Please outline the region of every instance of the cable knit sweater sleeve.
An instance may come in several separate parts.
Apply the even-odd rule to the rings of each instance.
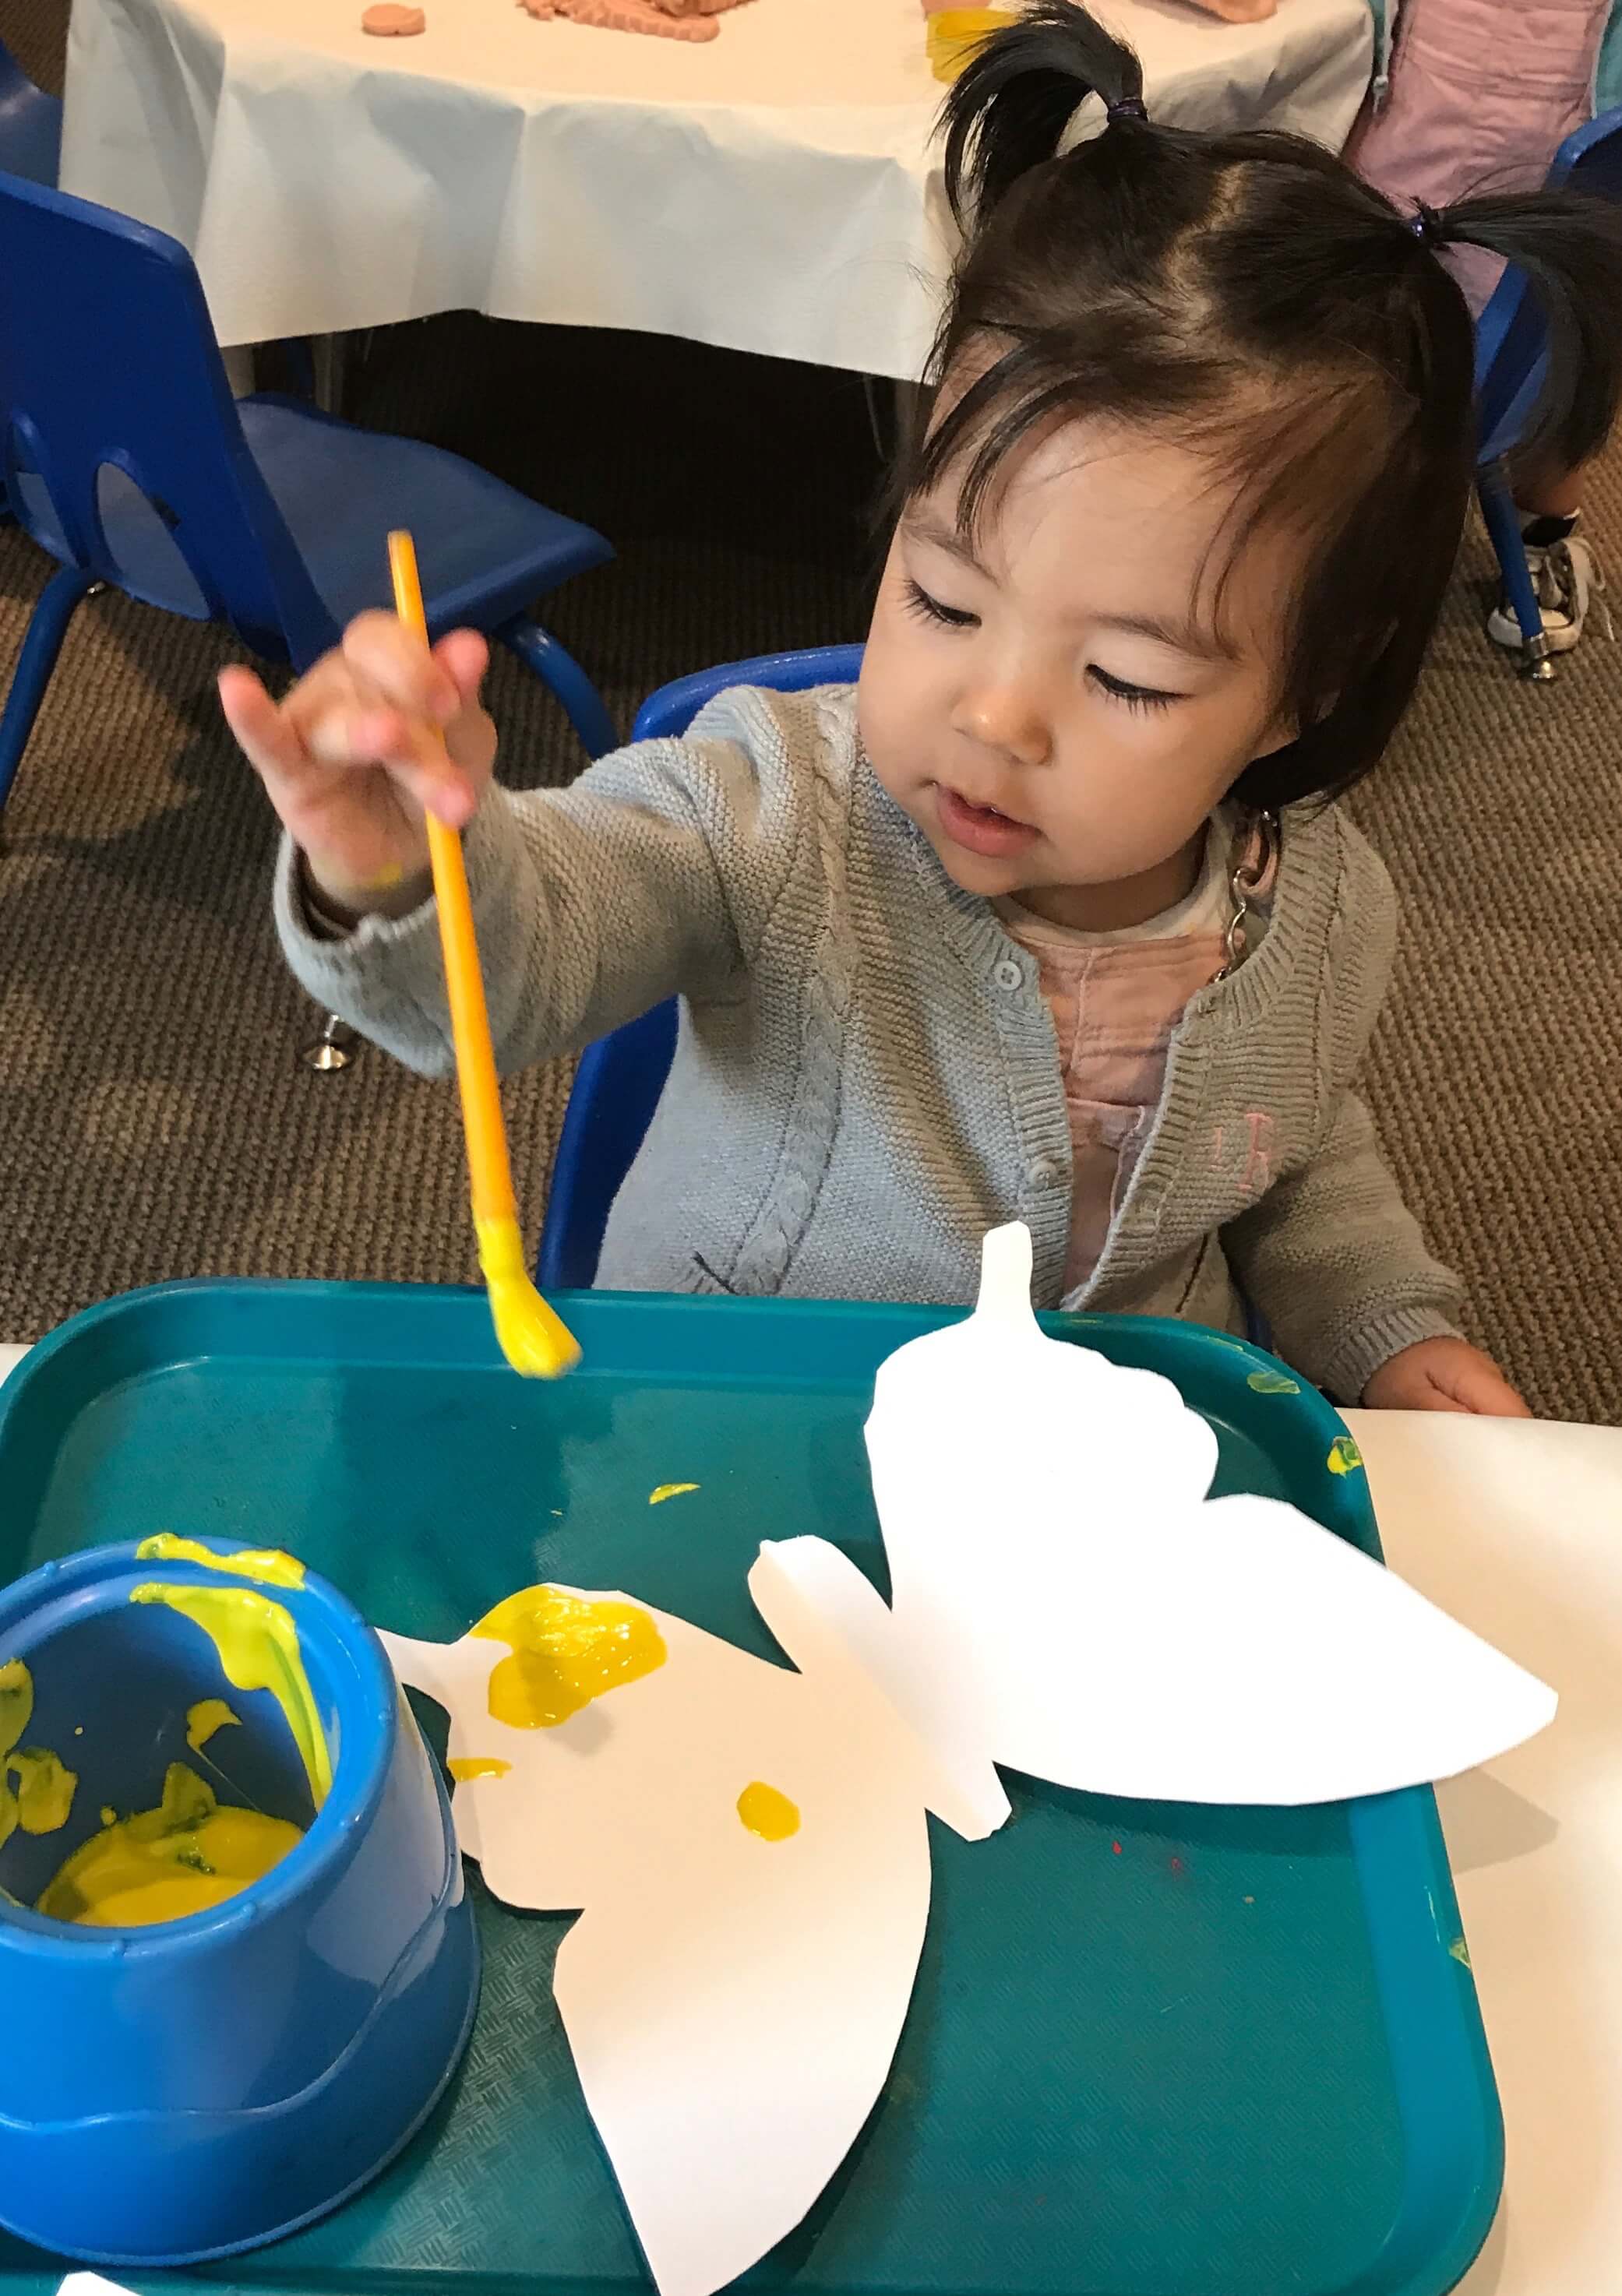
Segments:
[[[1369,1111],[1352,1086],[1387,993],[1396,937],[1396,899],[1384,865],[1348,824],[1336,823],[1341,854],[1336,910],[1329,930],[1324,978],[1341,985],[1334,1001],[1320,995],[1316,1046],[1317,1114],[1310,1151],[1249,1210],[1223,1228],[1223,1250],[1246,1291],[1269,1321],[1279,1352],[1346,1405],[1356,1403],[1373,1373],[1402,1349],[1430,1338],[1455,1334],[1462,1286],[1432,1255],[1379,1150]]]
[[[706,1002],[742,996],[744,972],[799,846],[793,777],[759,769],[755,744],[732,739],[729,695],[696,720],[692,739],[638,743],[598,762],[566,790],[517,794],[492,788],[465,836],[465,852],[498,1059],[505,1071],[575,1049],[678,991]],[[303,899],[297,852],[284,842],[276,890],[276,924],[291,967],[310,995],[419,1073],[446,1074],[453,1063],[435,906],[431,900],[403,919],[365,918],[349,936],[324,936]]]

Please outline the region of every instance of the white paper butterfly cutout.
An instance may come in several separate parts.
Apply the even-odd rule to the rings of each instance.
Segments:
[[[1099,1794],[1232,1804],[1326,1801],[1443,1778],[1503,1753],[1552,1718],[1555,1694],[1368,1558],[1289,1505],[1253,1496],[1207,1500],[1217,1441],[1169,1381],[1044,1335],[1031,1311],[1029,1232],[1013,1226],[986,1236],[977,1312],[902,1348],[880,1367],[866,1439],[893,1593],[889,1606],[841,1551],[814,1537],[764,1544],[748,1578],[754,1604],[797,1671],[771,1665],[646,1605],[668,1657],[553,1727],[518,1729],[491,1718],[489,1696],[502,1644],[470,1636],[449,1646],[383,1636],[399,1678],[448,1708],[451,1756],[511,1765],[456,1788],[457,1835],[498,1898],[534,1910],[581,1910],[556,1955],[554,1989],[587,2100],[662,2296],[711,2296],[781,2240],[813,2205],[878,2098],[907,2013],[931,1892],[926,1810],[976,1841],[1009,1813],[996,1764]],[[739,1794],[760,1781],[797,1807],[797,1832],[768,1841],[739,1817]]]

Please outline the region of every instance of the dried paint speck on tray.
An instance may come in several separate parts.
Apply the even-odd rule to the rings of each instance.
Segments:
[[[648,1505],[652,1506],[658,1505],[676,1496],[697,1491],[702,1487],[695,1482],[668,1482],[657,1486],[649,1495]]]

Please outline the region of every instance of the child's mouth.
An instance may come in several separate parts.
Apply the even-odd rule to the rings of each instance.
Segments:
[[[951,841],[983,857],[1008,857],[1026,849],[1039,834],[1034,827],[1018,821],[994,808],[974,804],[946,786],[938,783],[935,786],[938,816],[944,832]]]

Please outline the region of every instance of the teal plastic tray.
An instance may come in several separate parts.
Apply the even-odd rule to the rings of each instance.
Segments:
[[[1424,1791],[1304,1811],[1238,1811],[1104,1800],[1012,1777],[1013,1823],[976,1846],[933,1826],[935,1904],[912,2009],[885,2096],[812,2216],[740,2285],[869,2296],[1444,2296],[1486,2235],[1501,2183],[1502,2126],[1432,1796]],[[773,1659],[744,1581],[762,1538],[820,1533],[885,1583],[861,1436],[876,1366],[896,1345],[947,1317],[908,1309],[584,1294],[564,1303],[586,1361],[559,1385],[522,1382],[498,1364],[482,1299],[467,1292],[375,1286],[199,1283],[139,1292],[90,1311],[45,1341],[0,1394],[0,1578],[92,1544],[167,1529],[288,1546],[337,1582],[376,1624],[450,1639],[506,1592],[541,1578],[624,1589]],[[286,2242],[194,2277],[251,2291],[478,2290],[492,2296],[599,2296],[646,2284],[638,2253],[579,2092],[548,1985],[565,1920],[517,1915],[481,1898],[484,1995],[466,2066],[429,2128],[383,2180],[336,2216]],[[1363,1475],[1329,1469],[1340,1423],[1316,1395],[1258,1391],[1270,1358],[1188,1326],[1130,1319],[1058,1320],[1050,1328],[1172,1376],[1220,1437],[1219,1488],[1284,1496],[1359,1546],[1379,1551]],[[0,2296],[38,2296],[61,2266],[0,2237]],[[701,1489],[650,1509],[651,1489],[677,1480]]]

